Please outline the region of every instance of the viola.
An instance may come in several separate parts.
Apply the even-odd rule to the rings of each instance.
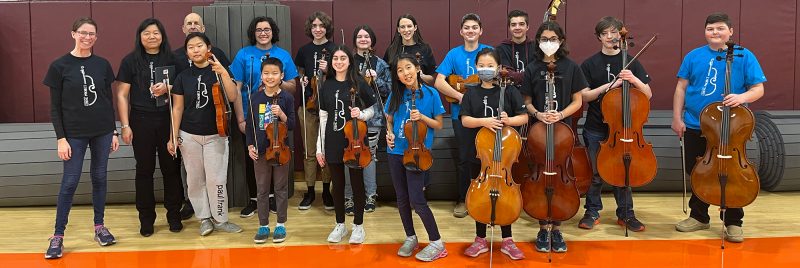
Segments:
[[[311,96],[306,101],[305,105],[307,111],[311,112],[316,113],[318,109],[318,98],[323,82],[323,78],[324,76],[322,70],[318,67],[319,61],[327,58],[327,49],[323,48],[321,52],[321,57],[317,58],[317,53],[314,54],[315,68],[314,75],[310,82],[310,88],[309,86]]]
[[[365,142],[367,129],[366,122],[353,117],[344,128],[344,135],[348,142],[348,145],[344,148],[343,161],[346,166],[353,168],[364,169],[372,160],[372,155],[369,146]],[[356,107],[356,96],[358,93],[355,88],[350,88],[351,107]]]
[[[416,171],[424,171],[429,170],[433,162],[431,151],[427,148],[424,143],[428,128],[426,124],[420,120],[414,121],[408,120],[403,127],[404,134],[409,143],[408,147],[403,154],[403,165],[407,170]],[[416,93],[420,90],[416,87],[411,87],[411,95],[410,110],[417,110],[416,101]]]
[[[470,75],[466,78],[462,77],[463,76],[453,74],[448,76],[447,79],[448,84],[454,89],[460,93],[466,93],[468,85],[472,85],[479,84],[480,80],[477,74]],[[453,98],[449,96],[445,95],[445,101],[452,103],[459,103],[458,99]]]
[[[225,93],[224,83],[220,83],[221,79],[220,74],[216,74],[217,81],[212,86],[212,95],[214,103],[215,111],[215,116],[216,128],[219,136],[223,137],[227,137],[230,133],[229,123],[231,116],[231,108],[226,94]],[[211,59],[213,55],[209,50],[206,55],[207,59]]]

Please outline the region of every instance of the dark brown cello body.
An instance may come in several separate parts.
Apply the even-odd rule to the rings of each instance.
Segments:
[[[574,175],[578,192],[580,196],[586,194],[591,184],[594,173],[591,162],[589,158],[587,148],[579,141],[577,133],[577,123],[583,115],[582,110],[580,110],[571,117],[572,120],[571,127],[575,135],[574,147],[570,156],[569,163]]]
[[[420,120],[414,121],[408,120],[403,127],[403,131],[405,136],[408,141],[408,148],[404,151],[403,158],[403,165],[407,170],[416,171],[425,171],[431,168],[433,161],[432,155],[429,149],[425,147],[424,141],[427,134],[428,128],[426,124]],[[419,89],[412,89],[411,100],[411,110],[416,110],[416,94]]]
[[[706,137],[707,143],[704,155],[698,158],[691,174],[691,182],[693,194],[705,202],[723,208],[741,208],[750,204],[756,199],[760,189],[759,177],[752,164],[747,158],[745,145],[752,135],[754,129],[755,121],[753,114],[748,108],[742,106],[734,107],[725,106],[722,102],[713,102],[705,107],[700,113],[700,124],[702,136]],[[728,42],[727,63],[724,95],[730,94],[730,77],[731,65],[736,48],[734,42]]]
[[[369,147],[365,142],[367,131],[367,126],[365,121],[356,118],[352,118],[343,129],[344,135],[348,142],[348,145],[344,148],[343,161],[345,165],[351,168],[364,169],[372,160],[372,156]],[[358,93],[355,88],[351,88],[350,93],[351,103],[351,107],[356,107],[355,97]]]

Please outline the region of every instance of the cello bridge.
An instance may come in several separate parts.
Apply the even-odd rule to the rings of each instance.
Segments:
[[[502,179],[503,177],[504,176],[493,174],[488,176],[491,178],[495,178]]]
[[[729,155],[724,155],[718,154],[717,157],[721,159],[730,159],[733,157]]]
[[[635,140],[631,139],[627,139],[621,138],[620,141],[628,143],[631,143]]]
[[[547,171],[543,172],[544,175],[553,176],[558,174],[555,172],[546,172]]]

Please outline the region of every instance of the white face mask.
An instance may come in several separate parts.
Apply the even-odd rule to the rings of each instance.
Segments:
[[[555,42],[550,41],[546,42],[540,42],[539,47],[546,56],[551,56],[555,54],[558,50],[560,46],[560,42]]]

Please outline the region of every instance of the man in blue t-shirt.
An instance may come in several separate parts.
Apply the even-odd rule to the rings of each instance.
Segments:
[[[730,75],[730,94],[724,96],[726,66],[725,57],[727,44],[734,32],[728,15],[723,13],[713,13],[707,17],[705,24],[705,35],[708,45],[694,49],[685,56],[677,75],[678,81],[674,95],[672,128],[684,142],[686,167],[694,168],[696,158],[705,155],[706,140],[701,134],[699,118],[702,110],[710,103],[721,100],[725,106],[735,107],[755,102],[763,96],[766,78],[755,56],[745,48],[735,50],[736,56],[732,63]],[[676,229],[682,232],[690,232],[710,228],[708,210],[709,205],[693,194],[689,202],[691,210],[690,217],[678,223]],[[742,208],[727,208],[725,218],[721,213],[719,218],[724,219],[725,229],[725,239],[731,242],[743,242],[742,219],[744,215]],[[687,174],[691,174],[692,170],[686,170]]]
[[[478,15],[473,13],[469,13],[462,17],[460,34],[464,39],[464,45],[453,48],[447,54],[436,70],[438,74],[435,83],[435,87],[439,92],[458,101],[451,104],[451,113],[454,132],[457,144],[459,148],[466,148],[463,146],[474,146],[474,143],[466,138],[467,134],[462,126],[458,116],[460,108],[460,104],[463,94],[454,89],[452,85],[448,84],[447,77],[454,74],[459,75],[466,79],[468,76],[476,74],[475,65],[477,53],[484,48],[491,48],[491,46],[479,43],[479,38],[483,31],[480,19]],[[459,196],[453,213],[455,217],[461,218],[468,215],[464,202],[467,190],[469,187],[470,179],[467,170],[467,159],[475,157],[467,155],[465,150],[459,150],[457,165],[457,182]]]

